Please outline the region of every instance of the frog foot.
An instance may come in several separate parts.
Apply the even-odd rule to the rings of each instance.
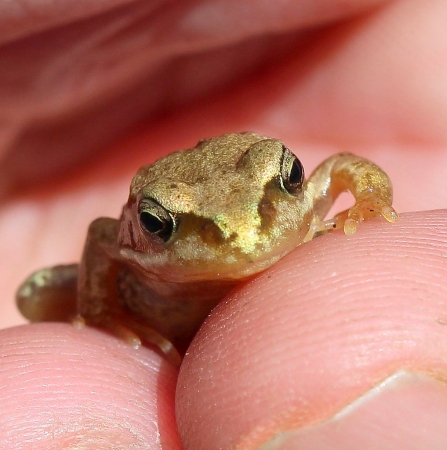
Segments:
[[[30,275],[19,287],[16,294],[16,304],[23,316],[32,322],[69,322],[76,314],[77,292],[76,292],[78,265],[74,264],[71,265],[62,265],[41,269]]]
[[[357,201],[355,205],[346,212],[346,216],[337,219],[340,224],[342,218],[344,218],[343,227],[345,234],[349,236],[355,234],[356,231],[361,222],[372,217],[381,216],[385,218],[389,222],[396,222],[398,219],[398,214],[392,206],[389,200],[378,197],[368,197],[368,198]]]
[[[171,342],[156,331],[140,324],[127,316],[123,325],[123,319],[111,315],[103,317],[99,320],[96,318],[89,319],[78,314],[72,322],[75,327],[80,328],[87,326],[91,326],[98,327],[105,330],[115,336],[124,341],[132,348],[137,349],[141,347],[143,342],[157,347],[167,358],[173,365],[178,366],[182,363],[182,358],[180,354]]]
[[[365,199],[358,200],[354,206],[349,209],[338,214],[333,218],[325,221],[320,224],[317,233],[323,233],[331,230],[344,228],[343,229],[346,235],[350,236],[355,234],[360,223],[372,217],[382,216],[389,222],[396,222],[398,219],[398,214],[392,206],[389,200],[384,199],[377,197],[369,197]]]

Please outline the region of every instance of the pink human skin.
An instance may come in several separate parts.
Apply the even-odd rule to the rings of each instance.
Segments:
[[[373,442],[377,449],[392,442],[394,448],[445,448],[446,395],[447,243],[446,220],[447,181],[445,64],[445,2],[401,2],[372,2],[361,12],[358,2],[346,2],[331,11],[332,2],[281,1],[281,11],[262,10],[257,2],[243,2],[256,20],[244,21],[236,9],[224,7],[230,2],[170,3],[172,17],[190,11],[188,26],[202,27],[203,47],[216,57],[229,54],[222,43],[239,42],[251,35],[268,57],[273,51],[261,38],[272,30],[305,30],[308,23],[322,26],[305,40],[297,33],[295,51],[254,75],[241,76],[229,91],[215,93],[162,117],[154,100],[153,117],[91,160],[72,149],[83,147],[61,139],[60,161],[55,162],[53,180],[41,169],[51,136],[51,126],[41,137],[39,150],[24,152],[29,165],[37,164],[27,187],[20,173],[9,175],[0,214],[1,287],[3,294],[0,340],[0,443],[10,449],[56,449],[88,443],[156,449],[210,449],[293,448],[324,448],[325,439],[335,448],[369,448],[362,442]],[[88,223],[100,215],[118,216],[135,169],[165,153],[187,146],[199,138],[248,129],[281,138],[300,158],[308,172],[331,153],[348,150],[378,162],[393,180],[396,210],[403,212],[397,225],[375,219],[362,225],[352,238],[336,232],[298,248],[266,272],[233,293],[220,304],[200,330],[179,372],[151,349],[130,350],[123,342],[90,327],[80,330],[66,324],[23,325],[13,306],[13,291],[28,272],[48,264],[78,260]],[[214,10],[221,19],[218,25],[228,32],[217,45],[207,19]],[[184,79],[171,81],[180,93],[201,83],[193,70]],[[10,55],[26,44],[11,33],[2,39]],[[45,15],[31,30],[42,40],[51,20]],[[179,74],[162,67],[150,81],[162,83]],[[174,41],[185,28],[165,29],[163,44]],[[97,102],[104,93],[96,85],[75,95],[89,95]],[[58,103],[54,93],[52,111],[69,110],[70,98]],[[236,71],[248,63],[241,48],[232,67]],[[21,165],[13,158],[5,156],[3,170]],[[124,88],[122,97],[131,111],[138,95],[126,97]],[[118,100],[100,110],[119,113]],[[74,13],[59,24],[78,18],[81,25],[86,16]],[[21,148],[10,146],[3,152],[20,156]],[[89,161],[88,165],[74,167],[76,161]],[[115,41],[104,40],[105,49]],[[8,102],[15,100],[11,89]]]

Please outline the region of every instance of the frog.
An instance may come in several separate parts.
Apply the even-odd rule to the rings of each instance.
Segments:
[[[138,170],[131,183],[128,199],[119,219],[103,217],[95,220],[89,226],[80,264],[59,265],[39,270],[27,278],[18,289],[16,297],[19,310],[31,322],[54,321],[71,321],[79,326],[88,325],[106,330],[137,348],[143,344],[153,346],[160,351],[174,364],[180,364],[193,338],[214,307],[236,287],[260,274],[297,247],[319,236],[340,229],[347,235],[353,235],[364,220],[378,216],[395,223],[399,217],[392,205],[392,187],[390,179],[380,167],[365,158],[349,153],[337,153],[325,159],[306,179],[303,166],[298,158],[281,140],[249,132],[229,134],[202,140],[194,147],[169,154]],[[344,191],[350,191],[355,201],[354,205],[328,219],[327,214],[337,198]]]

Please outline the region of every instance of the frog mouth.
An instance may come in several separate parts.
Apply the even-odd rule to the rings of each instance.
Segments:
[[[156,280],[177,283],[209,281],[210,280],[242,280],[265,270],[285,255],[287,251],[268,255],[262,254],[255,258],[253,254],[247,254],[240,252],[236,258],[234,254],[219,258],[205,259],[196,258],[192,260],[170,260],[167,258],[157,258],[152,255],[146,257],[130,249],[122,249],[121,253],[125,260],[131,263],[134,269],[146,277]]]

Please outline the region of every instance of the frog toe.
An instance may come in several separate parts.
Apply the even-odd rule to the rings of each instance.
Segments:
[[[343,227],[346,235],[352,235],[356,232],[357,228],[363,220],[366,220],[372,217],[381,216],[385,218],[389,222],[396,222],[398,219],[398,214],[387,199],[383,199],[379,197],[370,197],[358,202],[349,210]]]
[[[96,317],[90,319],[79,315],[74,319],[73,323],[76,327],[81,328],[87,325],[97,327],[106,331],[125,342],[132,348],[137,349],[141,347],[143,343],[157,347],[167,358],[171,364],[178,366],[182,363],[182,358],[180,354],[172,343],[158,332],[151,328],[141,324],[127,316],[124,320],[121,316],[117,317],[103,314],[100,319]]]

